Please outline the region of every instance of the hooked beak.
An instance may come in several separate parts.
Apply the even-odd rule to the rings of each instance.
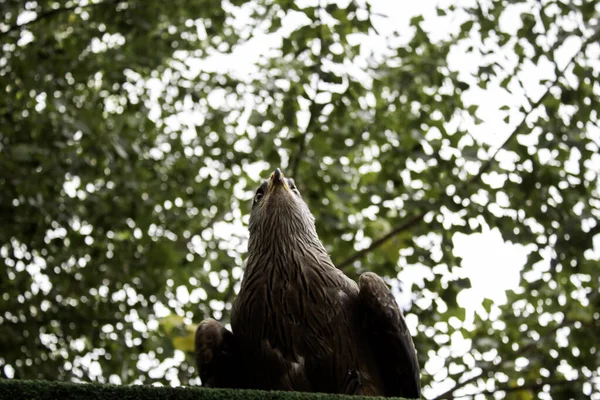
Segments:
[[[274,190],[282,187],[283,188],[287,191],[291,190],[290,189],[285,178],[283,174],[279,168],[277,168],[271,175],[269,182],[268,192],[269,191],[270,192]]]

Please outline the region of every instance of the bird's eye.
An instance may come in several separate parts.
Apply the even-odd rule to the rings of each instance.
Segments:
[[[259,201],[263,198],[263,194],[264,195],[262,191],[257,191],[257,193],[255,195],[254,202],[256,203],[261,202]]]
[[[298,189],[297,188],[293,179],[288,179],[289,185],[291,190],[295,193],[299,195],[300,194]]]

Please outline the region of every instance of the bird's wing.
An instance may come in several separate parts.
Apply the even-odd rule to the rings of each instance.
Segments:
[[[413,342],[404,318],[393,296],[384,281],[376,274],[368,272],[361,275],[359,280],[360,298],[366,313],[366,328],[370,343],[383,380],[387,396],[398,396],[410,398],[419,398],[421,394],[420,383],[420,371]]]
[[[217,321],[213,319],[206,319],[200,323],[196,331],[195,338],[195,348],[197,367],[199,375],[202,381],[202,385],[206,387],[229,388],[234,388],[243,387],[242,378],[239,369],[240,365],[240,352],[238,348],[236,339],[233,334],[229,331]]]

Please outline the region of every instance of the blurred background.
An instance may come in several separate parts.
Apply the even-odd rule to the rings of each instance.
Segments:
[[[600,4],[591,0],[433,1],[294,0],[213,1],[171,0],[0,1],[0,377],[7,378],[179,386],[200,384],[193,362],[193,332],[198,321],[211,316],[226,323],[243,271],[250,203],[256,186],[277,166],[294,178],[316,218],[317,230],[337,266],[354,279],[367,269],[385,276],[405,314],[418,351],[425,398],[600,399],[600,224],[600,123]]]

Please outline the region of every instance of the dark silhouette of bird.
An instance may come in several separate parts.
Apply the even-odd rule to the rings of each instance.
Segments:
[[[382,278],[371,272],[361,274],[358,284],[334,266],[315,229],[315,220],[292,179],[287,179],[278,168],[255,192],[249,224],[248,256],[240,291],[233,303],[230,331],[213,319],[202,320],[196,332],[196,355],[199,374],[204,386],[213,387],[243,388],[387,396],[420,397],[420,373],[413,342],[403,316],[393,296]]]

